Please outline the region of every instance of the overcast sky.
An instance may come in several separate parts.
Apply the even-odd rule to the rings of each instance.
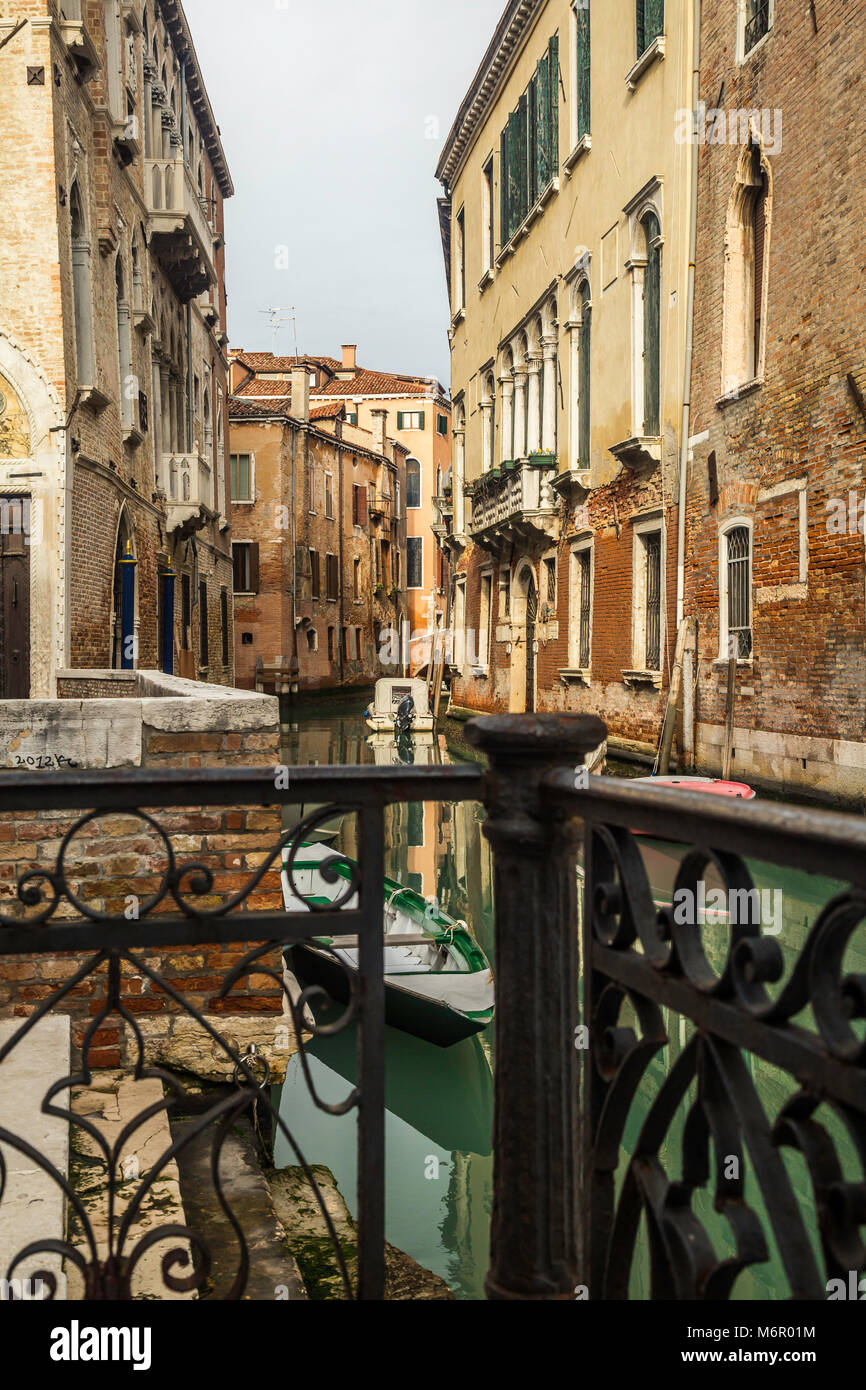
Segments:
[[[449,378],[445,275],[437,217],[435,167],[455,114],[504,9],[503,0],[246,0],[183,0],[237,191],[226,207],[228,314],[232,347],[272,351],[275,339],[265,309],[295,307],[299,351],[337,356],[342,342],[358,342],[358,362],[377,368]],[[294,329],[288,322],[279,329],[276,351],[294,352]]]

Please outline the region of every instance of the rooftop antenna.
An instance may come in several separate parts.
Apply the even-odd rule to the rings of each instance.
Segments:
[[[281,328],[287,323],[291,323],[293,328],[294,352],[296,358],[298,354],[296,309],[294,305],[287,307],[275,307],[258,312],[270,316],[273,333],[273,341],[272,352],[276,349],[278,335]]]

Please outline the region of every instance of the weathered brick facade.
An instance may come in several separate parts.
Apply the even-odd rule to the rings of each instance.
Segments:
[[[0,495],[26,498],[33,511],[28,573],[30,620],[26,636],[27,694],[53,696],[58,670],[119,665],[123,631],[137,637],[136,665],[152,668],[163,663],[162,623],[171,628],[174,669],[229,685],[233,677],[231,624],[225,651],[221,629],[222,593],[231,594],[227,451],[223,200],[233,189],[183,11],[177,0],[135,0],[134,4],[9,0],[0,26],[0,167]],[[124,622],[115,562],[128,543],[137,562],[134,613]],[[0,695],[9,694],[8,648],[14,635],[0,634]],[[207,651],[201,638],[200,582],[207,584]],[[163,612],[171,588],[162,576],[175,572],[173,613]],[[1,427],[14,416],[23,423],[12,432]]]
[[[724,644],[724,533],[734,522],[751,531],[751,655],[737,666],[733,772],[749,779],[860,799],[866,791],[866,626],[864,622],[864,462],[866,458],[866,327],[862,314],[866,249],[861,59],[866,30],[866,10],[833,0],[810,12],[776,0],[769,31],[746,55],[733,8],[720,0],[705,0],[701,41],[701,91],[708,108],[724,90],[723,112],[707,112],[706,143],[700,146],[692,434],[696,441],[689,474],[686,588],[687,608],[698,619],[697,746],[699,765],[716,771],[720,763],[727,677]],[[753,140],[763,168],[766,192],[762,308],[764,343],[751,381],[728,381],[725,363],[736,328],[729,264],[737,249],[734,198],[744,161],[744,136]]]
[[[252,500],[234,504],[233,546],[253,556],[253,592],[245,593],[237,571],[234,613],[238,687],[273,689],[277,678],[305,690],[371,684],[380,674],[401,674],[378,664],[382,630],[401,630],[408,618],[406,571],[405,448],[385,438],[381,419],[378,438],[337,418],[335,434],[316,422],[281,413],[281,409],[235,396],[230,400],[231,455],[249,457]]]

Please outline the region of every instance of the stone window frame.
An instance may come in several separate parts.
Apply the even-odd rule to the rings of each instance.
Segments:
[[[483,566],[478,572],[479,584],[479,610],[478,647],[475,653],[476,661],[473,667],[473,675],[487,677],[491,664],[491,653],[494,634],[494,588],[497,573],[496,566],[491,563]],[[482,626],[485,582],[489,582],[489,600],[486,629]]]
[[[256,477],[255,473],[256,463],[254,450],[248,451],[230,451],[229,466],[231,476],[231,460],[241,457],[243,453],[247,453],[250,463],[250,498],[231,498],[232,505],[251,506],[256,503]]]
[[[644,438],[645,403],[644,344],[644,285],[649,247],[645,224],[649,215],[655,215],[661,233],[654,241],[661,254],[660,281],[660,304],[664,303],[664,229],[663,178],[656,175],[624,206],[624,213],[628,219],[629,237],[629,256],[625,263],[625,269],[631,277],[631,326],[632,336],[631,355],[632,437]],[[662,420],[664,392],[663,335],[660,324],[659,345],[659,428]]]
[[[591,533],[586,533],[576,538],[569,546],[568,579],[568,669],[562,675],[581,678],[588,683],[591,676],[593,641],[595,565],[595,536]],[[589,664],[582,666],[580,660],[580,588],[579,581],[582,567],[579,561],[588,552],[590,559],[589,577],[590,593],[589,616]]]
[[[745,31],[747,20],[747,0],[737,0],[736,31],[736,62],[739,67],[747,62],[767,43],[773,32],[775,16],[775,0],[768,0],[768,21],[766,33],[746,51],[745,44]]]
[[[632,518],[632,671],[623,674],[626,679],[637,676],[658,678],[659,683],[664,665],[667,630],[666,598],[667,588],[667,538],[664,512],[660,508]],[[659,633],[659,668],[647,668],[646,663],[646,594],[647,578],[645,538],[651,534],[660,534],[660,610]]]
[[[746,658],[737,657],[736,666],[748,669],[753,665],[755,644],[754,623],[755,610],[754,567],[754,517],[743,514],[728,516],[719,526],[718,541],[718,589],[719,645],[718,656],[714,665],[727,665],[729,660],[728,640],[728,537],[732,531],[741,528],[747,529],[749,539],[749,578],[748,582],[750,630],[752,635],[750,656]]]
[[[726,212],[724,243],[724,264],[721,369],[720,395],[716,405],[721,406],[763,386],[766,358],[770,255],[773,208],[773,171],[771,163],[764,150],[761,136],[752,118],[750,122],[750,138],[740,154]],[[751,376],[738,377],[732,370],[732,340],[736,326],[745,334],[748,326],[739,319],[742,307],[737,311],[738,319],[734,318],[734,294],[736,283],[737,263],[732,252],[732,240],[735,232],[743,227],[743,212],[752,184],[745,180],[746,166],[751,164],[756,149],[759,153],[761,171],[765,179],[764,202],[764,240],[762,274],[761,321],[760,340]],[[751,280],[746,283],[739,296],[744,304],[753,303],[754,261]],[[747,266],[743,272],[744,279],[749,271]]]

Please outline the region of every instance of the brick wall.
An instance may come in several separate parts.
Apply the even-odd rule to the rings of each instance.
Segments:
[[[154,675],[142,677],[141,765],[155,768],[273,766],[279,763],[279,733],[276,700],[232,693],[205,701],[147,698],[148,687],[164,679]],[[128,917],[159,890],[167,861],[165,846],[153,828],[132,813],[107,814],[80,828],[70,844],[66,859],[67,879],[77,899],[90,910]],[[252,808],[223,809],[198,806],[155,812],[155,818],[170,841],[178,863],[201,863],[214,875],[210,893],[198,899],[190,890],[190,878],[181,881],[181,894],[205,909],[216,907],[244,888],[282,834],[280,809]],[[225,1002],[216,998],[226,974],[243,956],[243,918],[246,912],[280,909],[279,866],[266,874],[238,911],[238,941],[230,945],[204,945],[141,953],[142,960],[197,1009],[214,1014],[276,1015],[283,1011],[282,994],[272,979],[260,973],[241,983]],[[0,912],[23,919],[32,914],[17,901],[16,885],[24,873],[54,869],[64,835],[89,806],[77,813],[24,811],[5,806],[0,772]],[[86,957],[78,952],[48,956],[0,958],[0,1016],[26,1017],[76,974]],[[149,1036],[166,1030],[178,1006],[128,961],[122,967],[123,1004],[135,1019],[146,1019]],[[75,1046],[80,1047],[87,1029],[105,1005],[105,968],[74,986],[58,1007],[72,1016]],[[119,1066],[122,1050],[134,1057],[134,1036],[113,1017],[99,1028],[90,1056],[92,1066]],[[65,902],[57,914],[58,921],[80,917],[74,905]],[[183,703],[187,703],[186,728],[171,728]],[[281,970],[277,952],[263,959],[262,969]],[[172,899],[158,909],[159,916],[178,912]]]

